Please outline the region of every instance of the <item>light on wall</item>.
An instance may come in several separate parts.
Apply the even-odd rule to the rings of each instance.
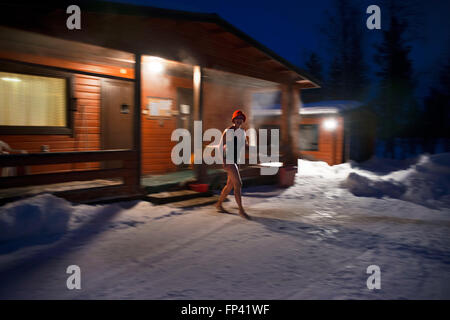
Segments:
[[[324,120],[323,125],[326,130],[331,131],[335,130],[336,129],[338,125],[337,120],[333,118],[329,118],[329,119]]]
[[[146,68],[149,72],[157,74],[162,72],[164,69],[164,59],[157,57],[151,56],[146,58],[145,60]]]
[[[195,86],[198,86],[200,84],[201,78],[201,71],[199,66],[194,66],[193,81]]]

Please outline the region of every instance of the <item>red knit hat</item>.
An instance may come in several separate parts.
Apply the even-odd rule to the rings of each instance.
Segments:
[[[235,118],[239,117],[242,117],[244,122],[246,121],[246,115],[242,112],[244,111],[238,110],[234,111],[234,112],[232,116],[232,122]]]

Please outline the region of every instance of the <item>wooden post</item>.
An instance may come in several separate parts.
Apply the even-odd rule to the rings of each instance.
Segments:
[[[281,157],[280,161],[285,165],[297,165],[297,161],[299,154],[299,130],[300,118],[299,114],[300,102],[299,88],[294,85],[281,85],[281,108],[282,110],[280,131],[281,129],[281,140],[280,149]]]
[[[203,82],[202,75],[203,71],[200,66],[194,66],[193,79],[194,97],[194,121],[203,121]],[[204,183],[207,179],[207,171],[205,165],[202,160],[202,163],[193,165],[195,171],[195,175],[197,182]],[[194,159],[195,161],[195,156],[202,157],[203,149],[203,144],[197,148],[202,150],[196,150],[194,145]]]
[[[135,66],[134,70],[135,74],[134,97],[134,126],[133,149],[136,154],[136,166],[135,170],[136,176],[134,180],[134,184],[133,188],[137,191],[140,190],[141,180],[141,154],[142,156],[141,148],[142,150],[141,143],[141,85],[141,61],[142,55],[139,53],[135,53]]]

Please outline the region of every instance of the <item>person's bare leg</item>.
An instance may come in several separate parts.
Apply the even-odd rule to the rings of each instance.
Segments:
[[[216,209],[220,212],[226,213],[230,213],[224,208],[223,208],[222,204],[225,199],[231,191],[233,188],[233,186],[229,171],[228,169],[227,171],[227,182],[220,195],[219,199],[215,205]]]
[[[246,219],[250,220],[251,219],[247,214],[244,209],[242,205],[242,195],[241,197],[242,182],[237,165],[234,165],[230,171],[230,175],[233,183],[235,199],[239,208],[239,214]]]

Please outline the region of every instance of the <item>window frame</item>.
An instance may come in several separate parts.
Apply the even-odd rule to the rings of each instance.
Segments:
[[[66,126],[62,127],[58,126],[10,126],[0,125],[0,135],[68,135],[73,137],[74,131],[74,118],[73,113],[76,109],[76,105],[74,95],[74,76],[70,73],[51,69],[51,68],[39,65],[32,65],[25,63],[5,61],[0,61],[0,72],[7,72],[26,75],[30,75],[47,77],[64,79],[66,83],[66,97],[65,101],[66,115]]]
[[[320,151],[319,144],[320,146],[320,125],[318,124],[313,123],[311,124],[300,124],[299,127],[299,133],[300,135],[299,139],[301,139],[301,135],[302,127],[314,127],[316,128],[317,136],[317,144],[316,149],[302,149],[300,144],[298,148],[302,151]]]

